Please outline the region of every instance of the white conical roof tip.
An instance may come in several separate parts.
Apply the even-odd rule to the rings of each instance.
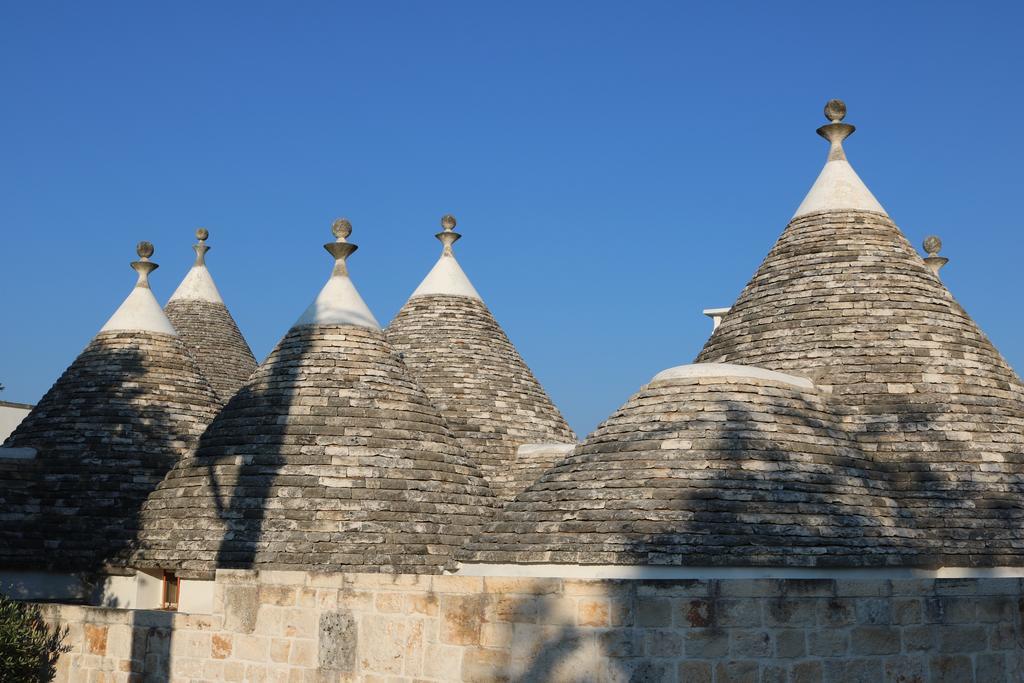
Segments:
[[[198,243],[192,247],[196,253],[195,262],[168,301],[200,301],[223,304],[223,299],[205,263],[205,253],[211,249],[205,242],[209,236],[209,231],[205,228],[197,228],[196,233]]]
[[[357,250],[358,246],[346,241],[352,230],[351,222],[344,218],[339,218],[332,223],[332,233],[337,240],[323,246],[334,257],[335,263],[330,278],[314,300],[293,326],[321,324],[353,325],[378,330],[382,328],[360,295],[349,277],[346,262],[348,257]]]
[[[131,263],[131,267],[138,273],[138,279],[133,290],[102,328],[99,332],[114,331],[147,331],[168,334],[177,336],[177,332],[164,313],[151,290],[148,278],[150,273],[159,266],[148,259],[155,253],[152,243],[143,240],[135,247],[140,260]]]
[[[434,235],[443,245],[442,253],[436,264],[412,294],[410,298],[429,295],[443,295],[462,296],[482,300],[455,258],[452,246],[462,236],[453,230],[457,224],[455,217],[448,213],[441,218],[442,231]]]
[[[886,214],[885,210],[859,177],[847,160],[841,143],[856,130],[853,125],[842,122],[846,114],[846,105],[841,100],[833,99],[825,105],[825,115],[831,122],[817,129],[818,134],[830,142],[830,147],[827,162],[807,195],[795,213],[794,218],[815,212],[861,210]]]

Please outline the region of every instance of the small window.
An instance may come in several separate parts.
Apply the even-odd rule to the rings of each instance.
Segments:
[[[164,572],[163,585],[162,610],[177,610],[180,590],[180,579],[170,572]]]

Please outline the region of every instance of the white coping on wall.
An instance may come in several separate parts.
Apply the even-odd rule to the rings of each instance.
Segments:
[[[816,212],[835,210],[864,210],[886,214],[885,210],[859,177],[846,159],[834,159],[827,162],[810,190],[792,218]]]
[[[711,378],[741,378],[765,380],[788,384],[795,387],[808,390],[815,390],[814,382],[806,378],[770,370],[755,366],[721,363],[696,363],[673,367],[660,372],[650,381],[668,381],[676,379]]]
[[[181,579],[177,611],[194,614],[212,614],[214,605],[214,593],[216,582],[212,580]]]
[[[193,265],[185,277],[171,296],[168,302],[188,300],[223,304],[223,300],[216,285],[213,280],[212,276],[205,265]]]
[[[177,332],[163,311],[149,287],[134,287],[130,294],[101,329],[100,332],[113,331],[148,331],[162,333],[177,336]]]
[[[0,571],[0,592],[11,598],[31,600],[82,600],[85,596],[85,588],[80,577],[74,575],[54,572],[26,571],[9,571]]]
[[[601,579],[631,579],[635,580],[664,579],[875,579],[983,578],[1024,578],[1024,567],[961,568],[947,567],[936,569],[889,568],[867,569],[831,569],[764,567],[690,567],[668,566],[583,565],[534,564],[530,565],[496,564],[460,564],[454,575],[482,577]]]
[[[32,460],[36,458],[37,450],[31,447],[0,447],[0,460]]]
[[[544,453],[555,453],[568,454],[578,445],[571,443],[545,442],[547,443],[537,443],[523,444],[519,446],[516,451],[517,457],[521,455],[534,455]]]
[[[461,296],[482,300],[453,255],[449,254],[443,254],[428,274],[409,298],[434,294]]]
[[[334,273],[327,282],[314,300],[296,322],[294,326],[317,324],[349,324],[377,330],[382,328],[356,289],[350,278],[344,274]]]
[[[2,443],[17,427],[31,411],[32,406],[22,405],[4,405],[0,401],[0,443]]]

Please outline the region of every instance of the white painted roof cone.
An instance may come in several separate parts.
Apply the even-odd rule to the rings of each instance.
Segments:
[[[157,301],[151,290],[148,278],[150,273],[159,267],[148,258],[154,253],[154,246],[146,240],[138,243],[136,250],[140,260],[132,262],[130,267],[138,273],[138,278],[133,290],[102,328],[99,332],[114,331],[146,331],[162,333],[177,336],[177,333]]]
[[[841,143],[855,131],[855,126],[841,122],[846,114],[846,106],[841,100],[833,99],[825,105],[825,115],[831,122],[817,129],[818,134],[830,142],[830,146],[827,161],[811,189],[792,218],[813,213],[827,211],[851,211],[862,210],[885,214],[885,210],[862,181],[847,160]]]

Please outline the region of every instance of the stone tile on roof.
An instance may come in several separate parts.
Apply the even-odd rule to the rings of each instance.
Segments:
[[[915,549],[906,539],[914,533],[903,528],[885,480],[840,427],[819,391],[770,377],[735,376],[728,366],[706,366],[722,373],[654,380],[633,396],[560,464],[551,469],[499,513],[458,557],[464,562],[491,564],[671,565],[714,566],[869,567],[899,565],[912,560]]]
[[[820,195],[817,212],[798,211],[697,359],[698,364],[736,364],[761,368],[721,384],[650,384],[610,418],[568,458],[510,504],[460,556],[475,563],[688,564],[739,565],[973,567],[1024,566],[1024,388],[1015,373],[934,274],[936,263],[926,266],[889,217],[875,207],[849,202],[849,192]],[[834,163],[851,128],[833,110],[821,134],[830,141],[829,163]],[[821,395],[797,394],[799,383],[774,387],[766,370],[812,378]],[[677,381],[697,381],[698,372],[662,374]]]
[[[408,367],[446,419],[457,438],[482,471],[498,497],[509,500],[535,480],[538,473],[562,459],[559,449],[538,449],[529,453],[530,457],[516,458],[521,445],[544,443],[575,443],[576,437],[472,285],[472,296],[462,286],[452,289],[436,284],[429,287],[420,286],[392,321],[387,330],[390,342],[401,352]],[[445,245],[438,264],[455,260],[451,246],[459,237],[453,216],[442,218],[443,231],[436,236]],[[437,270],[437,265],[425,283]]]
[[[99,332],[4,443],[7,448],[36,451],[34,459],[0,459],[0,567],[90,572],[107,565],[121,565],[135,540],[139,510],[147,496],[182,455],[195,444],[200,433],[213,418],[216,409],[213,391],[177,336],[148,329],[116,329]],[[143,288],[149,291],[146,276],[156,265],[148,261],[152,245],[140,245],[142,260],[133,264],[142,277],[132,294]],[[163,315],[154,299],[150,318]]]
[[[205,242],[209,234],[204,227],[197,230],[198,243],[193,248],[196,252],[196,261],[164,308],[165,313],[213,387],[221,404],[226,403],[252,373],[256,366],[256,361],[249,346],[223,301],[205,263],[205,255],[209,248]]]
[[[875,211],[838,208],[794,217],[697,359],[701,362],[734,362],[811,375],[818,384],[831,387],[833,408],[844,416],[844,425],[887,474],[905,514],[930,535],[936,556],[949,565],[1024,564],[1024,390],[1017,375],[937,277],[935,265],[927,266],[889,217]]]
[[[173,569],[187,575],[209,575],[219,567],[406,573],[439,573],[489,514],[493,499],[486,483],[452,435],[443,418],[405,368],[381,331],[368,324],[325,322],[298,321],[204,434],[194,456],[182,462],[150,497],[144,512],[144,529],[136,566]],[[332,278],[348,278],[343,260],[355,249],[340,234],[338,242],[326,245],[337,260]],[[323,301],[326,310],[336,310],[335,302]]]

